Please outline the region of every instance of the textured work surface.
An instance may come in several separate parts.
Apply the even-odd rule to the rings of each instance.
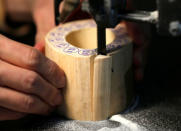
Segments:
[[[123,117],[124,117],[143,127],[144,127],[148,130],[163,131],[168,131],[166,130],[173,131],[180,131],[181,129],[181,98],[176,98],[168,101],[166,100],[163,102],[159,103],[155,105],[149,106],[144,108],[140,108],[139,110],[123,115]]]
[[[159,102],[150,104],[148,103],[141,104],[138,108],[131,112],[120,115],[116,115],[111,118],[111,120],[108,120],[96,122],[85,122],[73,120],[68,120],[62,117],[56,116],[58,115],[53,115],[49,117],[39,117],[33,116],[27,118],[20,121],[12,122],[5,122],[0,124],[1,130],[2,128],[7,129],[20,130],[47,131],[81,131],[144,131],[148,130],[155,131],[180,131],[181,129],[181,97],[177,97],[173,98],[165,99]]]

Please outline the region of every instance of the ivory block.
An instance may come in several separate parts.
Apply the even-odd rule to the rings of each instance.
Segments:
[[[58,64],[64,71],[66,75],[67,81],[67,87],[63,91],[64,99],[64,103],[58,108],[58,112],[68,118],[72,119],[88,121],[95,121],[102,120],[106,119],[112,115],[119,113],[125,109],[128,105],[133,97],[132,90],[133,88],[132,83],[132,75],[131,71],[132,67],[132,47],[131,40],[128,36],[124,25],[119,25],[114,29],[106,29],[106,38],[107,50],[108,54],[106,56],[102,55],[97,55],[96,51],[97,45],[96,25],[93,20],[84,20],[82,21],[77,21],[68,23],[57,27],[49,32],[46,37],[46,48],[45,52],[46,56]]]

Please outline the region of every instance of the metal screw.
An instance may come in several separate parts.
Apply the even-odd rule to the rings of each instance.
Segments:
[[[174,21],[170,23],[169,27],[169,31],[172,36],[181,36],[181,23],[178,21]]]

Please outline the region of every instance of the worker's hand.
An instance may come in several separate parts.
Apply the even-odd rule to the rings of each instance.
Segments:
[[[57,105],[61,104],[62,100],[61,92],[56,88],[61,88],[65,86],[65,76],[63,71],[53,62],[40,53],[39,51],[33,48],[14,41],[7,38],[1,35],[0,36],[0,120],[8,120],[17,119],[22,117],[27,114],[47,114]]]
[[[33,12],[33,17],[37,28],[36,43],[43,42],[44,42],[44,38],[47,32],[55,26],[54,9],[54,1],[52,0],[35,0],[34,3],[33,11],[32,14]]]
[[[54,11],[54,0],[12,0],[6,0],[2,3],[5,3],[6,14],[7,14],[9,18],[13,21],[20,22],[25,22],[34,21],[37,30],[36,34],[35,43],[36,43],[35,47],[41,51],[45,50],[44,49],[44,38],[48,31],[54,27],[55,26]]]
[[[52,0],[35,0],[34,3],[33,10],[32,14],[37,28],[36,41],[36,43],[35,47],[41,51],[45,50],[44,49],[44,45],[45,43],[44,38],[45,40],[45,36],[54,26],[55,28],[55,24],[54,7],[54,1]],[[60,11],[62,10],[63,2],[60,5]]]

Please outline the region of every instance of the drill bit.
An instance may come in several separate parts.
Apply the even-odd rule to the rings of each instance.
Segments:
[[[97,33],[98,45],[97,45],[98,47],[97,52],[99,56],[99,54],[102,55],[106,55],[106,28],[103,26],[99,24],[97,24]]]

